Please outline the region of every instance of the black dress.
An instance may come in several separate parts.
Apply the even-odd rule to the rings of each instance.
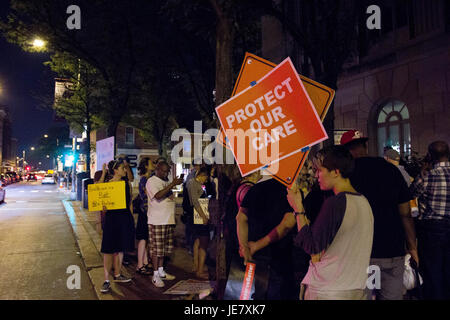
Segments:
[[[101,251],[103,253],[109,254],[121,252],[131,252],[135,250],[135,233],[134,220],[130,208],[130,202],[131,196],[129,187],[126,183],[125,193],[126,191],[126,203],[127,207],[125,209],[111,210],[106,211],[103,233]]]
[[[139,208],[137,224],[136,225],[136,240],[147,240],[149,239],[148,216],[147,218],[148,204],[148,199],[145,191],[146,189],[146,183],[148,179],[144,176],[142,176],[139,185],[139,195],[138,195],[141,199],[141,207]]]

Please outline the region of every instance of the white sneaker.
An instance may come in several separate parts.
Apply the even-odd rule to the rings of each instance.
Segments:
[[[161,279],[159,275],[153,275],[152,280],[152,284],[159,288],[161,288],[165,286],[164,282]]]
[[[164,271],[160,272],[159,271],[159,276],[162,280],[166,280],[171,281],[169,280],[174,280],[176,277],[167,273]]]

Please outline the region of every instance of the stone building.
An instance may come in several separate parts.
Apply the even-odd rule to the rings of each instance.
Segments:
[[[344,130],[357,129],[369,138],[369,150],[371,155],[381,155],[384,147],[389,145],[396,149],[404,156],[409,155],[412,151],[424,155],[430,142],[440,139],[450,143],[450,20],[450,2],[443,0],[435,0],[385,1],[375,1],[380,6],[382,19],[381,30],[364,30],[362,34],[368,45],[365,52],[358,52],[353,60],[347,62],[337,84],[334,113],[335,140],[339,140],[339,136]],[[303,61],[302,52],[274,18],[264,18],[262,22],[262,57],[277,62],[290,55],[296,63],[300,72]],[[295,18],[296,14],[294,9],[290,14]]]
[[[10,115],[8,108],[0,105],[0,159],[1,171],[3,172],[16,170],[16,165],[17,139],[12,137],[12,129]]]
[[[339,79],[335,102],[335,129],[359,129],[370,138],[369,147],[371,154],[381,155],[384,146],[390,145],[403,155],[407,155],[414,151],[422,155],[426,153],[428,144],[437,139],[450,142],[450,36],[445,7],[446,1],[412,1],[412,9],[407,20],[402,23],[396,21],[397,13],[392,11],[393,22],[391,30],[382,34],[370,48],[366,56],[356,65],[347,69]]]

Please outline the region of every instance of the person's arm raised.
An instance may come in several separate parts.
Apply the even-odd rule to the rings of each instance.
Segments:
[[[183,181],[184,180],[180,178],[176,178],[169,184],[164,188],[156,193],[154,197],[156,200],[160,200],[164,199],[174,186],[181,184]]]
[[[104,183],[106,177],[107,171],[107,165],[105,162],[102,167],[102,174],[100,178],[96,183]]]

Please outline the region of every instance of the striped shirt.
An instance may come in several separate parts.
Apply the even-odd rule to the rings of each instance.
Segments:
[[[450,162],[439,162],[434,165],[432,170],[431,170],[423,176],[419,176],[413,183],[411,186],[411,191],[414,197],[418,197],[420,214],[419,218],[420,220],[431,219],[448,219],[450,222]]]

